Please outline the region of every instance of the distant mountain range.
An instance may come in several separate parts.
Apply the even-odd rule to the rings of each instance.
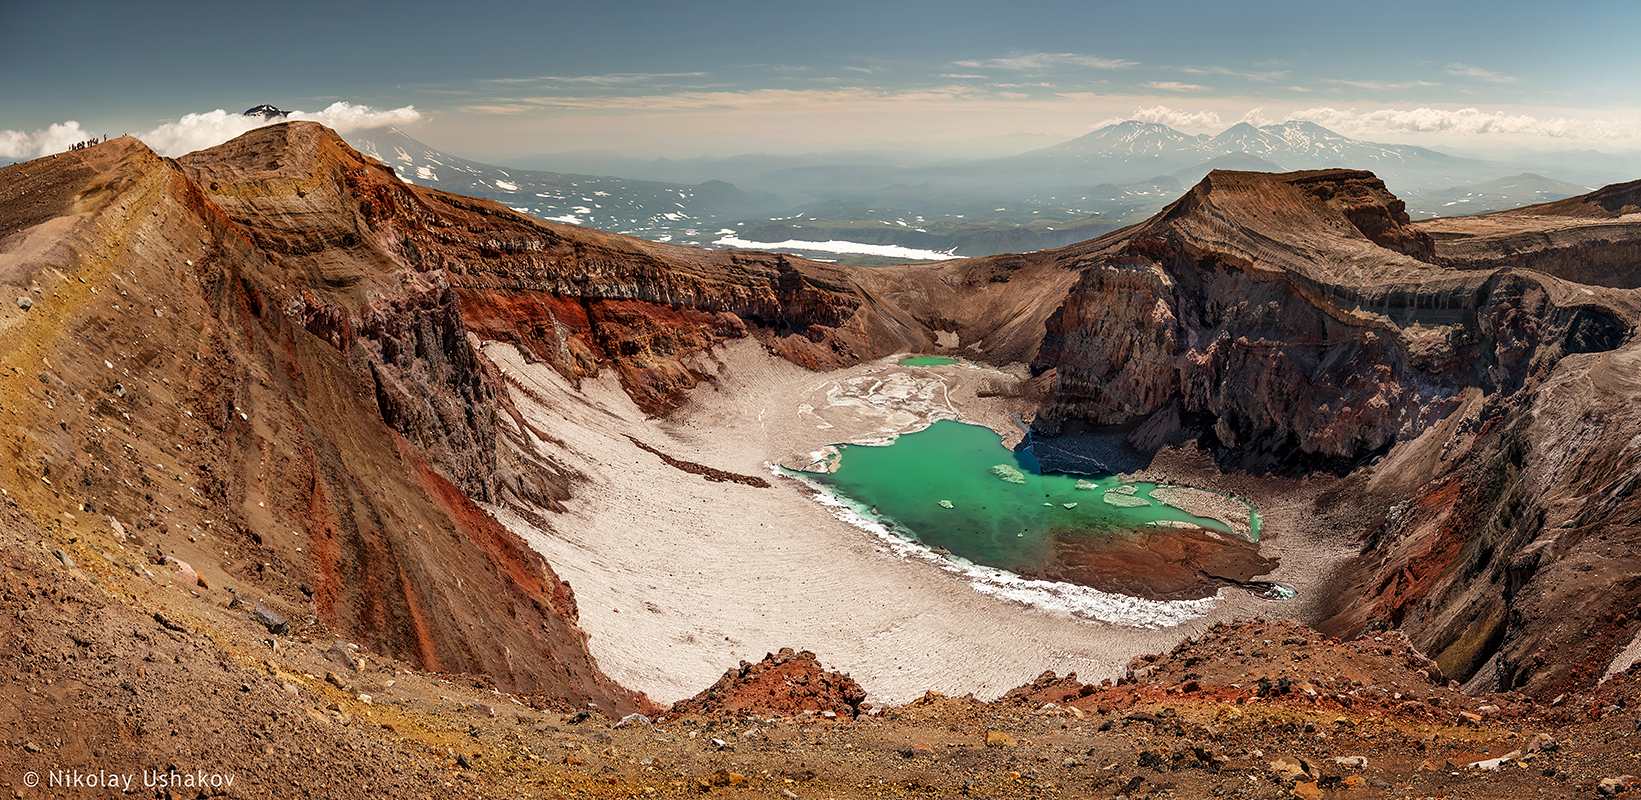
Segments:
[[[1568,198],[1592,191],[1596,188],[1552,179],[1533,173],[1524,173],[1468,186],[1454,187],[1404,198],[1410,215],[1416,219],[1446,216],[1461,216],[1487,213]]]
[[[1416,146],[1385,145],[1352,139],[1307,121],[1293,121],[1259,127],[1241,122],[1214,136],[1185,134],[1164,125],[1133,120],[1114,124],[1074,140],[1023,154],[1020,158],[1071,158],[1092,162],[1113,160],[1130,164],[1148,160],[1194,162],[1234,154],[1244,154],[1284,164],[1296,169],[1313,169],[1338,164],[1361,168],[1387,164],[1427,163],[1447,165],[1469,161]]]
[[[980,174],[1003,176],[1016,185],[1027,182],[1043,187],[1068,187],[1089,181],[1131,183],[1159,175],[1179,173],[1199,175],[1253,158],[1288,170],[1342,167],[1372,170],[1397,192],[1425,191],[1498,177],[1497,165],[1408,145],[1381,144],[1353,139],[1303,120],[1257,127],[1241,122],[1216,135],[1190,135],[1161,124],[1129,120],[1113,124],[1067,142],[1005,158],[945,169],[969,173],[960,180],[972,180]]]
[[[710,247],[722,237],[771,243],[848,241],[970,256],[1050,248],[1096,235],[1153,214],[1215,169],[1266,172],[1343,167],[1372,170],[1420,218],[1480,213],[1579,195],[1593,185],[1633,179],[1641,164],[1634,155],[1576,151],[1541,154],[1523,152],[1502,160],[1467,157],[1415,146],[1358,141],[1306,120],[1259,126],[1241,122],[1216,135],[1192,135],[1161,124],[1130,120],[1106,126],[1081,137],[1006,157],[909,164],[903,154],[841,153],[792,155],[750,154],[736,157],[646,161],[596,151],[530,157],[531,170],[489,165],[440,152],[395,129],[352,135],[350,144],[390,165],[407,181],[497,200],[534,216],[662,241]],[[579,173],[583,170],[642,176],[646,180]],[[818,256],[826,251],[785,246],[782,250]],[[1532,162],[1554,167],[1528,171]]]

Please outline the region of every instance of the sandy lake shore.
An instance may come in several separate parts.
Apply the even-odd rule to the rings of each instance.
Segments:
[[[530,423],[551,438],[539,448],[561,465],[582,475],[564,514],[543,513],[545,528],[500,506],[490,510],[540,552],[574,588],[592,651],[606,674],[665,703],[698,693],[734,665],[786,646],[816,651],[826,665],[852,674],[878,703],[904,703],[928,690],[992,698],[1049,670],[1095,679],[1119,675],[1134,654],[1165,650],[1219,620],[1252,616],[1306,616],[1306,593],[1346,551],[1307,530],[1304,492],[1277,491],[1271,499],[1230,492],[1258,503],[1265,523],[1260,552],[1283,560],[1273,578],[1301,588],[1301,600],[1275,603],[1232,588],[1207,601],[1155,602],[965,569],[850,524],[848,510],[817,502],[812,489],[771,467],[821,458],[832,443],[880,441],[948,417],[983,424],[1018,441],[1020,400],[976,395],[1019,377],[967,364],[924,368],[898,367],[891,358],[831,373],[813,373],[767,355],[757,343],[745,339],[715,350],[696,367],[714,378],[698,387],[683,410],[668,419],[645,418],[608,373],[575,389],[546,365],[528,363],[509,344],[486,343],[483,350],[517,386],[515,401]],[[769,488],[711,481],[668,464],[627,437],[666,455],[732,473],[767,478]],[[1204,485],[1189,459],[1178,459],[1176,474],[1160,461],[1153,468],[1174,484]]]

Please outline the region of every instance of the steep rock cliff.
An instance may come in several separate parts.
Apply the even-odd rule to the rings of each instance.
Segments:
[[[637,708],[646,701],[603,677],[588,655],[570,590],[541,558],[480,510],[452,480],[464,480],[475,496],[489,490],[482,477],[493,431],[479,414],[495,412],[450,293],[435,276],[399,276],[339,219],[350,202],[331,171],[292,169],[294,176],[245,177],[298,159],[281,150],[273,161],[225,158],[214,172],[160,158],[134,140],[123,139],[0,171],[0,282],[39,301],[0,312],[3,405],[18,433],[7,442],[5,488],[41,525],[71,525],[125,547],[190,563],[203,593],[228,591],[278,609],[299,627],[322,626],[371,650],[440,670],[487,673],[501,686],[616,710]],[[316,221],[305,227],[251,224],[305,214]],[[227,213],[217,199],[238,211],[261,205],[261,215]],[[354,256],[326,258],[333,241]],[[319,149],[312,163],[341,163]]]
[[[1576,297],[1544,276],[1522,271],[1463,272],[1435,266],[1431,237],[1410,225],[1400,203],[1368,172],[1330,170],[1279,175],[1215,172],[1154,220],[1063,252],[1061,260],[1081,270],[1081,277],[1050,320],[1032,370],[1053,376],[1053,395],[1037,426],[1050,434],[1067,422],[1137,426],[1131,440],[1143,447],[1200,436],[1227,463],[1260,470],[1348,469],[1400,440],[1410,439],[1456,408],[1456,396],[1469,385],[1508,395],[1567,353],[1613,348],[1630,328],[1600,300]]]

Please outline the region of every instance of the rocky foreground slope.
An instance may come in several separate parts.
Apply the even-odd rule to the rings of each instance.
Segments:
[[[1060,250],[867,271],[770,254],[685,249],[530,219],[496,204],[407,185],[318,125],[290,122],[172,161],[128,138],[0,170],[0,418],[8,422],[0,473],[8,673],[5,776],[22,797],[24,770],[108,763],[111,771],[216,763],[250,777],[246,794],[361,796],[395,784],[421,794],[679,791],[874,793],[1086,793],[1487,792],[1468,782],[1467,759],[1523,750],[1501,769],[1522,790],[1590,790],[1622,767],[1629,676],[1595,685],[1636,646],[1641,512],[1635,499],[1638,300],[1628,251],[1641,236],[1623,186],[1521,212],[1415,225],[1372,174],[1342,169],[1280,175],[1216,172],[1152,221]],[[681,712],[722,714],[740,679],[779,674],[840,694],[812,707],[759,690],[744,694],[787,721],[623,726],[530,710],[668,713],[604,677],[587,653],[570,586],[473,501],[547,515],[573,494],[579,477],[543,454],[477,339],[510,341],[574,381],[612,368],[634,400],[657,415],[691,399],[694,357],[742,336],[817,370],[913,349],[1031,366],[1037,435],[1090,432],[1142,463],[1163,450],[1199,451],[1230,472],[1328,475],[1317,518],[1373,520],[1330,535],[1362,542],[1322,617],[1329,669],[1309,674],[1320,633],[1228,631],[1135,672],[1133,689],[1047,680],[992,704],[947,699],[864,715],[848,682],[794,656],[734,675]],[[1546,756],[1537,729],[1580,743]],[[1323,759],[1372,751],[1367,772]]]

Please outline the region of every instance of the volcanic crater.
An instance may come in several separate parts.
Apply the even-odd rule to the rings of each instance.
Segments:
[[[1590,790],[1616,770],[1611,733],[1628,723],[1641,596],[1637,372],[1634,185],[1490,216],[1415,223],[1373,173],[1342,169],[1276,174],[1215,171],[1155,218],[1085,243],[1033,253],[864,270],[775,254],[681,248],[526,217],[498,204],[408,184],[316,123],[291,121],[173,160],[128,137],[0,169],[0,407],[9,423],[1,477],[8,648],[7,776],[50,759],[124,769],[206,761],[250,775],[245,791],[362,797],[385,786],[427,795],[753,791],[873,793],[861,770],[889,775],[896,792],[1027,794],[1055,781],[1090,792],[1224,789],[1227,770],[1290,791],[1459,788],[1415,763],[1481,757],[1539,729],[1582,744],[1559,755],[1535,738],[1498,763],[1540,761],[1510,786]],[[1236,588],[1210,599],[1158,601],[1108,594],[1103,618],[1063,583],[983,585],[856,530],[770,466],[841,442],[911,430],[946,414],[1044,443],[1066,462],[1250,500],[1265,523],[1257,552],[1300,597],[1281,605]],[[1189,541],[1166,532],[1101,568],[1116,576]],[[1387,755],[1388,766],[1327,766],[1342,747]],[[955,356],[976,367],[901,367],[907,353]],[[939,370],[942,395],[921,395],[910,370]],[[1137,752],[1121,731],[1138,725],[1160,744]],[[803,746],[852,760],[837,769],[797,754]]]

